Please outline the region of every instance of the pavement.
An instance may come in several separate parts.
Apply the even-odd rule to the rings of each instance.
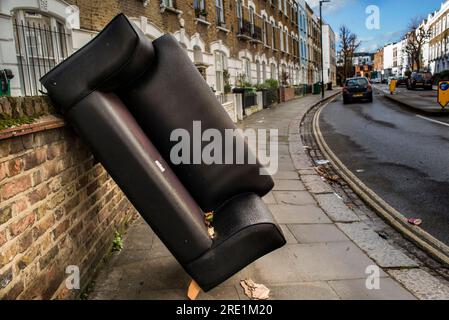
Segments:
[[[309,95],[262,111],[245,119],[239,126],[246,128],[275,128],[279,130],[279,171],[274,177],[276,186],[264,199],[284,232],[288,243],[283,247],[259,259],[208,293],[201,293],[197,299],[228,299],[232,300],[247,299],[239,283],[243,279],[250,278],[269,287],[271,299],[387,299],[449,299],[449,289],[438,279],[417,265],[415,261],[383,239],[339,198],[313,169],[314,165],[306,154],[299,132],[300,122],[311,106],[319,102],[320,97]],[[190,278],[142,219],[138,219],[129,229],[124,240],[124,249],[113,257],[101,270],[89,295],[89,299],[186,299],[186,291]],[[366,285],[368,276],[378,272],[380,286],[374,289]],[[336,91],[325,93],[331,96]]]
[[[325,140],[332,150],[353,174],[384,200],[407,218],[419,218],[423,220],[421,228],[449,246],[449,199],[447,190],[449,189],[449,173],[447,169],[447,160],[449,156],[449,118],[422,116],[411,110],[402,108],[395,103],[381,96],[375,96],[373,103],[356,102],[344,106],[340,98],[322,110],[320,118],[320,127]]]
[[[387,98],[396,102],[397,102],[418,112],[431,115],[449,115],[449,109],[442,109],[437,100],[437,90],[432,90],[427,91],[420,89],[412,90],[408,90],[403,86],[398,87],[393,95],[391,95],[389,90],[389,86],[385,84],[375,84],[374,87],[384,93]]]

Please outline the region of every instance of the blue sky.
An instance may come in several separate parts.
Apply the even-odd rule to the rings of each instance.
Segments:
[[[340,26],[344,24],[362,40],[361,50],[371,52],[387,43],[399,40],[406,30],[409,23],[412,18],[418,16],[423,17],[439,8],[441,4],[444,0],[331,0],[331,3],[323,3],[323,19],[330,24],[338,38],[338,31]],[[364,24],[368,16],[364,11],[370,5],[375,5],[379,7],[380,11],[380,30],[368,30]],[[317,15],[319,14],[318,5],[319,0],[306,0],[315,11]]]

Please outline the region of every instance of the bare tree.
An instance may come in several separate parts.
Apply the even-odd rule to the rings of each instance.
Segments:
[[[410,58],[410,63],[412,68],[416,68],[416,70],[420,70],[422,66],[422,51],[425,44],[429,41],[431,34],[430,30],[425,30],[424,24],[421,24],[422,19],[418,17],[412,18],[409,24],[405,35],[406,43],[404,50]]]
[[[340,35],[340,42],[341,56],[343,68],[343,82],[347,78],[353,66],[352,63],[354,55],[358,48],[360,47],[361,43],[358,39],[357,35],[351,32],[346,26],[342,25],[339,31]]]

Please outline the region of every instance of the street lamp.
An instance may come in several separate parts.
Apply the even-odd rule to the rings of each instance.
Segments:
[[[319,1],[320,19],[320,28],[321,40],[320,44],[321,48],[321,90],[323,100],[324,98],[324,62],[323,43],[323,33],[322,29],[323,25],[322,18],[322,4],[325,3],[330,2],[330,0],[321,0]]]

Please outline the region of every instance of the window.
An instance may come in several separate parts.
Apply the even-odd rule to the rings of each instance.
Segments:
[[[273,63],[271,63],[270,66],[270,72],[271,78],[276,80],[277,79],[276,68],[275,64]]]
[[[283,0],[284,4],[284,14],[287,15],[288,15],[288,11],[287,4],[288,6],[287,0]],[[282,0],[279,1],[282,3]]]
[[[242,0],[237,0],[237,7],[236,5],[237,15],[239,31],[243,28],[243,15]]]
[[[268,45],[268,34],[267,36],[268,28],[268,20],[267,22],[266,17],[264,17],[263,21],[262,36],[264,45]]]
[[[261,76],[260,71],[261,73],[260,66],[260,62],[258,61],[256,61],[256,80],[258,85],[261,81]]]
[[[267,78],[266,77],[266,64],[264,60],[262,63],[262,78],[263,82],[265,82]]]
[[[271,37],[271,45],[272,49],[276,49],[276,39],[275,41],[276,33],[276,27],[274,22],[272,22],[272,26],[271,30],[272,28]]]
[[[281,26],[279,30],[280,32],[280,50],[283,51],[284,51],[284,32],[282,26]]]
[[[201,48],[198,46],[194,46],[193,50],[194,56],[194,63],[197,64],[202,64],[203,62],[203,57]]]
[[[224,10],[223,0],[216,0],[216,13],[217,25],[219,26],[223,26],[225,25]]]
[[[288,54],[289,52],[288,37],[289,39],[288,29],[286,29],[285,32],[285,50]]]
[[[24,95],[38,95],[40,91],[45,91],[39,81],[41,77],[62,61],[69,56],[69,36],[64,24],[52,16],[33,11],[25,10],[20,10],[13,13],[14,38],[15,42],[21,85]]]
[[[195,15],[197,18],[202,17],[204,20],[207,14],[206,9],[206,5],[205,0],[194,0],[194,5]]]
[[[250,26],[251,30],[250,28],[251,35],[254,35],[254,9],[251,5],[251,7],[249,7],[249,12]]]
[[[242,59],[243,65],[243,73],[247,81],[251,82],[251,64],[249,59],[248,58],[244,58]]]
[[[216,80],[216,90],[220,92],[224,92],[224,79],[223,75],[225,70],[227,69],[226,66],[226,58],[223,52],[217,51],[215,51],[215,60]]]
[[[283,8],[283,0],[277,0],[279,1],[278,4],[279,4],[278,7],[281,12]]]
[[[173,4],[173,0],[162,0],[162,4],[164,7],[173,8],[174,8]]]

